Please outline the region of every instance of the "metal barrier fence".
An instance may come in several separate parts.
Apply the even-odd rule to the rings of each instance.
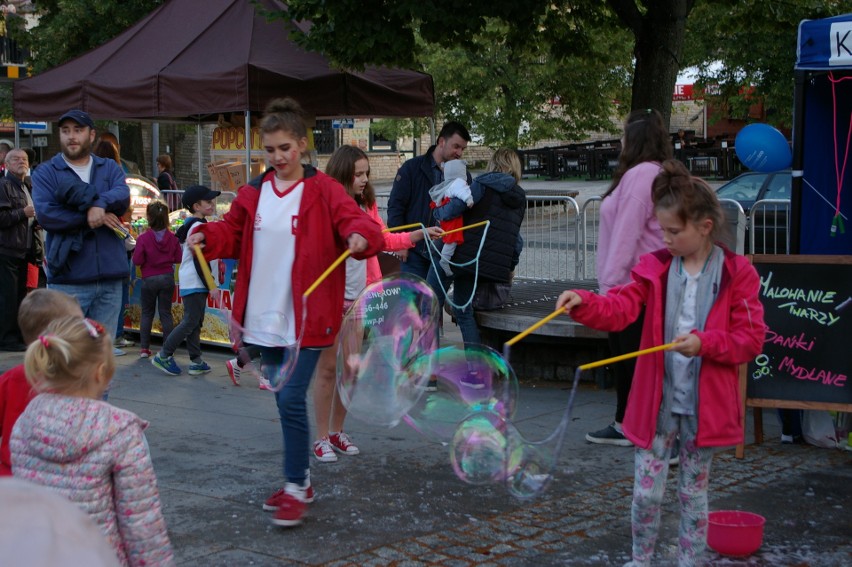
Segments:
[[[515,277],[521,279],[558,279],[575,280],[580,278],[583,272],[583,264],[580,209],[575,199],[567,196],[527,196],[527,206],[525,218],[520,231],[524,244],[519,263],[515,270]]]
[[[789,229],[790,215],[790,200],[784,199],[766,199],[755,202],[749,212],[749,245],[747,251],[762,254],[790,254],[790,233]]]
[[[601,197],[589,197],[580,208],[576,200],[566,196],[528,196],[526,216],[521,228],[524,248],[514,274],[517,279],[560,279],[576,281],[596,281],[596,257],[600,224]],[[740,203],[730,200],[721,200],[727,221],[721,240],[729,248],[740,253],[789,254],[789,220],[790,200],[772,199],[755,202],[747,220]],[[381,216],[386,219],[387,195],[378,195],[377,199]]]

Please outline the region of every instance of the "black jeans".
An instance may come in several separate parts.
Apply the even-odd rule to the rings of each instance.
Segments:
[[[174,328],[172,312],[172,299],[175,288],[174,274],[170,273],[147,277],[142,279],[141,296],[140,339],[140,347],[144,349],[150,348],[150,339],[155,311],[158,312],[161,325],[164,344]]]
[[[615,417],[615,421],[619,423],[623,421],[636,364],[636,357],[613,364],[612,368],[615,379],[617,399],[617,405]],[[637,320],[620,332],[609,333],[608,338],[612,356],[617,356],[633,352],[639,349],[644,318],[644,310]]]
[[[0,344],[9,346],[24,343],[18,324],[18,311],[21,303],[26,294],[27,262],[25,258],[17,258],[5,255],[0,255]]]
[[[208,292],[200,292],[182,296],[182,301],[184,308],[184,315],[179,325],[170,333],[168,338],[163,343],[162,352],[165,357],[171,357],[185,338],[188,352],[192,362],[199,362],[202,358],[200,339],[200,334],[204,319],[208,296]]]

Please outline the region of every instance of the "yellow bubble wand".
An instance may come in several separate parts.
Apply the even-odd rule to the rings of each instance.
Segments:
[[[350,250],[346,250],[311,284],[303,294],[303,298],[307,298],[350,254]],[[413,223],[384,229],[382,232],[392,232],[416,228],[424,228],[421,223]],[[442,236],[448,234],[487,224],[488,221],[479,222],[474,224],[442,233]]]
[[[210,270],[209,265],[204,257],[203,252],[200,245],[197,244],[192,247],[199,264],[200,264],[203,277],[208,290],[213,291],[217,286]]]

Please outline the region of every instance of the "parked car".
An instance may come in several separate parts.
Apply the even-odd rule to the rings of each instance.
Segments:
[[[788,254],[788,219],[789,203],[791,196],[792,178],[790,169],[771,173],[748,172],[738,176],[717,189],[718,198],[737,201],[743,209],[747,219],[751,219],[753,206],[756,202],[768,199],[787,201],[782,205],[768,205],[754,211],[755,241],[754,253],[769,254]],[[745,253],[750,253],[750,241],[747,223],[745,235]]]

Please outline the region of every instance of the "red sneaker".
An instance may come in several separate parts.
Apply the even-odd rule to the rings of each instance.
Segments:
[[[266,500],[263,505],[263,509],[266,511],[276,511],[280,506],[285,494],[285,489],[283,488],[277,491]],[[309,504],[313,502],[315,497],[312,485],[308,485],[304,492],[304,503]]]
[[[304,501],[306,490],[292,483],[287,483],[284,488],[284,492],[279,501],[279,505],[271,521],[275,525],[286,527],[295,526],[302,523],[302,518],[306,509],[306,504]]]
[[[346,455],[358,455],[360,452],[358,447],[354,445],[349,437],[346,433],[342,431],[338,433],[331,433],[328,438],[329,443],[334,450]]]

